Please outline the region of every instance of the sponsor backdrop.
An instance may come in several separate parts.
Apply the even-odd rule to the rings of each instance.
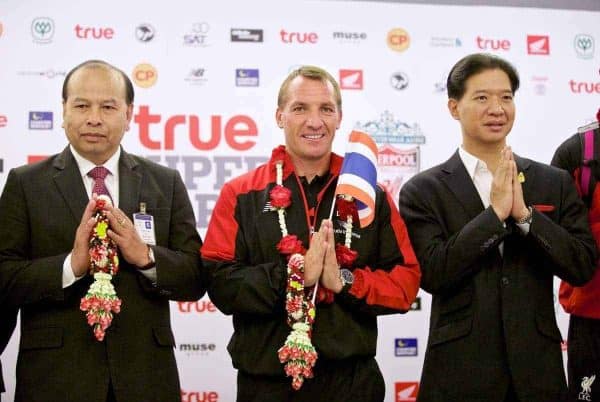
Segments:
[[[51,1],[1,1],[0,20],[0,88],[0,189],[11,167],[33,162],[59,151],[66,145],[62,124],[60,90],[66,71],[87,58],[106,59],[131,75],[136,87],[135,116],[124,141],[125,149],[181,171],[195,210],[198,229],[203,236],[217,195],[224,182],[259,165],[284,138],[274,119],[277,90],[285,75],[296,66],[308,63],[326,67],[340,82],[343,99],[343,122],[333,146],[341,154],[350,131],[356,127],[371,133],[380,148],[379,179],[396,197],[402,184],[414,174],[448,158],[460,142],[460,128],[446,110],[445,80],[450,68],[460,57],[473,52],[493,52],[515,63],[523,83],[516,97],[518,119],[508,140],[516,152],[548,163],[556,147],[579,126],[591,122],[600,104],[599,12],[468,6],[442,6],[352,2],[196,2],[174,1],[158,3],[104,1],[102,5],[60,0]],[[181,375],[182,402],[223,402],[235,399],[235,374],[225,347],[232,330],[230,318],[219,313],[207,297],[197,302],[172,303],[172,317],[177,343],[176,355]],[[430,297],[422,291],[409,314],[381,318],[377,358],[387,382],[386,402],[415,401],[427,337]],[[2,358],[8,383],[7,401],[13,399],[18,331]],[[566,336],[567,316],[556,306],[561,329]]]

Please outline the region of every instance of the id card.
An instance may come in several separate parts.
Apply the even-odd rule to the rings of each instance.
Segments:
[[[156,242],[154,226],[154,221],[153,216],[146,213],[144,204],[142,209],[141,207],[141,212],[135,213],[133,215],[133,219],[136,230],[144,243],[155,246]]]

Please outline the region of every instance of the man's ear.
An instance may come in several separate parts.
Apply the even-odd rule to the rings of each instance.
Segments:
[[[61,127],[64,128],[65,128],[64,117],[65,119],[66,109],[66,103],[64,100],[62,103],[63,114],[62,112],[63,120],[62,124],[61,122]]]
[[[282,113],[280,109],[281,108],[277,108],[275,115],[276,121],[279,128],[283,128],[283,120]]]
[[[456,99],[450,98],[448,101],[447,106],[450,113],[453,118],[457,120],[461,120],[460,119],[458,108],[458,102]]]
[[[126,131],[129,131],[130,127],[131,120],[133,116],[133,110],[134,106],[135,105],[131,104],[127,106],[126,116],[127,120]]]
[[[339,129],[341,125],[341,122],[343,114],[341,110],[339,110],[338,117],[337,126],[336,124],[336,129]]]

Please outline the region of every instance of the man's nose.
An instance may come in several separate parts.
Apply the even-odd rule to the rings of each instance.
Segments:
[[[320,128],[323,124],[323,122],[319,113],[317,112],[313,112],[309,114],[307,121],[307,125],[311,128]]]
[[[102,123],[100,107],[91,107],[88,114],[87,119],[87,124],[92,125],[98,125]]]
[[[490,113],[495,114],[504,114],[504,109],[500,100],[495,98],[492,100],[492,104],[490,106],[490,110],[489,108]]]

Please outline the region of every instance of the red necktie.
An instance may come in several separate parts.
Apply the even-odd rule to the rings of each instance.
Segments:
[[[88,176],[94,179],[94,183],[92,193],[96,193],[98,195],[106,195],[113,200],[106,186],[104,181],[105,177],[109,174],[109,170],[102,166],[97,166],[92,169],[88,172]]]

